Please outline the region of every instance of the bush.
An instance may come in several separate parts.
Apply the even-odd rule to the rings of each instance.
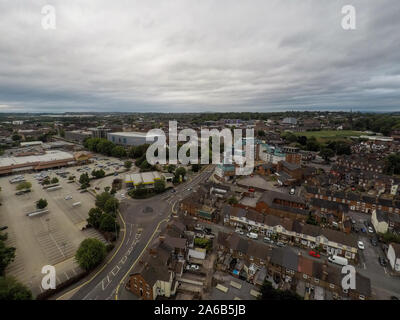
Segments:
[[[40,198],[42,199],[39,199],[36,203],[37,210],[38,209],[43,209],[47,207],[48,203],[46,199]]]
[[[107,252],[105,244],[98,240],[93,238],[88,238],[81,242],[80,246],[75,255],[75,258],[80,267],[87,271],[93,269],[97,266],[103,261],[105,257]]]
[[[0,300],[4,301],[17,300],[32,300],[32,294],[30,290],[25,286],[17,281],[15,278],[9,276],[7,277],[0,277]]]
[[[30,182],[26,181],[19,183],[16,188],[16,190],[18,190],[31,189],[32,185]]]

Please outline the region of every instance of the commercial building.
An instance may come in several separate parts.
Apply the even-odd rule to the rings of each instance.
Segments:
[[[88,138],[92,137],[92,133],[88,131],[76,130],[72,131],[65,131],[65,139],[69,141],[75,142],[80,144],[84,144],[83,143],[86,138]]]
[[[155,181],[159,180],[163,180],[168,183],[168,182],[172,182],[173,177],[174,176],[168,173],[160,173],[156,171],[151,172],[136,173],[130,174],[126,174],[125,177],[125,182],[127,186],[127,187],[131,187],[136,188],[137,186],[142,185],[146,188],[153,188],[154,186]]]
[[[107,133],[107,139],[112,142],[119,145],[128,146],[135,146],[145,144],[151,144],[155,139],[159,135],[147,135],[147,133],[143,132],[115,132],[111,133]],[[146,137],[149,137],[149,141],[146,140]]]
[[[33,171],[72,165],[76,163],[75,157],[70,153],[62,151],[54,150],[39,154],[26,156],[4,157],[0,158],[0,175],[8,174],[17,173],[25,171]]]

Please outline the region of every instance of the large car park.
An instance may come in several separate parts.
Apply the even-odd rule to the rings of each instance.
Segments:
[[[8,275],[14,276],[23,283],[30,287],[35,294],[42,292],[40,284],[41,279],[40,275],[42,267],[46,265],[52,265],[63,272],[58,277],[57,282],[66,280],[79,272],[73,257],[81,241],[88,237],[95,237],[105,242],[103,236],[94,229],[85,229],[89,209],[94,206],[94,197],[88,192],[84,193],[80,192],[78,183],[70,183],[69,176],[74,175],[79,180],[79,169],[83,168],[78,166],[30,173],[24,173],[17,176],[8,176],[0,177],[2,210],[0,217],[0,226],[6,226],[9,237],[6,243],[17,248],[15,261],[8,266],[6,271]],[[16,185],[24,180],[32,184],[31,189],[16,191]],[[42,198],[47,200],[48,206],[42,211],[36,209],[36,201]],[[46,186],[42,185],[43,180],[47,177],[51,179],[57,178],[59,182]],[[89,176],[96,162],[87,165]]]

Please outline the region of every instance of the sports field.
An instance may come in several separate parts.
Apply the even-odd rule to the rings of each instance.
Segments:
[[[345,130],[323,130],[319,131],[315,131],[297,132],[293,133],[297,136],[305,136],[309,138],[313,136],[320,142],[328,140],[340,140],[348,138],[352,136],[358,136],[365,135],[365,133],[361,131]]]

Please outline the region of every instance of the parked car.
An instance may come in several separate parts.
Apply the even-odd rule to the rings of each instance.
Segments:
[[[187,270],[191,270],[196,271],[200,269],[199,265],[193,264],[189,264],[191,265],[187,265],[186,268]]]
[[[356,224],[356,221],[353,219],[351,219],[351,223],[354,224]]]
[[[8,226],[2,226],[1,228],[0,226],[0,231],[2,231],[8,229]]]
[[[378,242],[376,238],[371,238],[371,242],[373,246],[377,246]]]
[[[365,248],[364,243],[362,241],[358,241],[358,248],[362,250],[366,249]]]
[[[273,244],[275,242],[268,237],[264,237],[263,240],[266,244],[267,243]]]
[[[212,233],[212,229],[207,227],[206,228],[205,226],[204,231],[206,234],[211,234]]]
[[[374,233],[374,231],[372,227],[368,227],[368,232],[370,233]]]
[[[289,193],[290,195],[294,195],[295,193],[295,189],[293,188],[291,188]]]
[[[71,197],[73,196],[69,195],[65,197],[65,200],[69,200],[73,198]]]
[[[387,263],[386,259],[380,256],[378,259],[381,266],[385,267],[387,264]]]
[[[311,250],[309,251],[309,255],[315,257],[316,258],[320,258],[320,254],[318,252]]]
[[[258,234],[252,232],[248,232],[250,233],[247,233],[247,237],[251,239],[258,239]]]
[[[282,242],[277,242],[276,245],[280,247],[285,247],[286,245]]]

